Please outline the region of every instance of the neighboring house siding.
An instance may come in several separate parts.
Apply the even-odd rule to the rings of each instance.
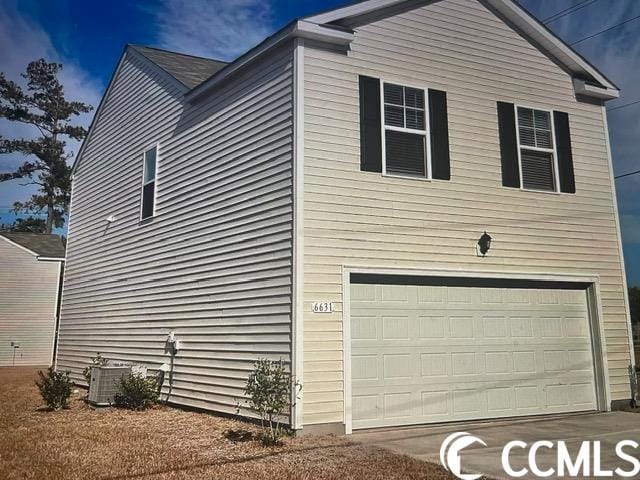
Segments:
[[[52,359],[58,284],[60,262],[38,261],[36,256],[0,238],[0,366],[13,366],[14,349],[10,342],[17,342],[21,347],[15,351],[15,365],[32,365],[47,366],[51,364]]]
[[[136,55],[126,56],[85,150],[75,177],[60,332],[58,368],[71,370],[74,379],[83,382],[80,372],[96,352],[109,359],[135,361],[156,369],[170,358],[163,352],[166,335],[173,330],[183,347],[176,357],[174,381],[170,400],[178,404],[234,413],[253,362],[260,358],[290,360],[292,223],[292,50],[287,48],[252,66],[183,111],[181,90]],[[156,217],[147,224],[139,225],[143,149],[159,141]],[[117,219],[109,226],[105,219],[112,214]]]
[[[612,399],[630,398],[628,367],[630,359],[622,274],[601,105],[576,102],[571,77],[476,1],[447,0],[359,28],[348,56],[307,47],[305,51],[304,292],[304,423],[343,422],[342,266],[417,268],[531,273],[599,275]],[[384,177],[360,171],[358,74],[447,91],[451,161],[451,181],[426,181]],[[496,104],[498,100],[569,112],[577,189],[575,196],[526,192],[502,186]],[[475,244],[486,229],[495,239],[486,259],[475,256]],[[334,314],[310,314],[311,301],[336,301]]]

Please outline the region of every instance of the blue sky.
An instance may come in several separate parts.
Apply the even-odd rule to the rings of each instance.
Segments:
[[[72,0],[1,0],[0,8],[0,70],[15,79],[30,60],[42,57],[64,63],[62,77],[69,97],[97,105],[125,43],[145,44],[182,52],[226,60],[232,59],[293,18],[347,3],[343,0],[114,0],[99,2]],[[622,89],[621,98],[608,104],[610,108],[640,100],[640,19],[578,44],[574,48],[599,68]],[[640,3],[636,0],[589,0],[582,8],[547,25],[569,44],[640,14]],[[640,174],[617,181],[619,205],[628,277],[630,285],[640,285]],[[640,137],[640,104],[609,112],[609,119],[615,173],[620,174],[640,169],[637,144]],[[13,201],[28,198],[32,188],[15,181],[0,184],[0,223],[9,219],[7,211]],[[521,4],[542,20],[585,0],[520,0]],[[33,134],[28,127],[9,125],[0,120],[0,134],[12,136]],[[3,154],[0,158],[0,171],[9,170],[22,159]],[[85,126],[90,123],[90,114],[79,119]],[[79,145],[70,143],[69,148],[76,152]]]

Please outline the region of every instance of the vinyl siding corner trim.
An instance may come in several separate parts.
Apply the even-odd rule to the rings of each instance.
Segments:
[[[293,189],[294,193],[293,204],[294,213],[293,238],[293,268],[292,337],[293,341],[292,350],[292,366],[294,379],[302,385],[304,380],[304,353],[303,349],[304,337],[304,74],[304,54],[305,50],[304,39],[296,39],[293,54],[293,110],[294,114],[293,129],[294,156],[293,163]],[[295,387],[293,393],[293,416],[292,426],[295,431],[303,427],[303,388],[296,396]]]

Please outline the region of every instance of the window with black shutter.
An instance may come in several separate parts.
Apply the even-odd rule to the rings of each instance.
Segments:
[[[519,151],[522,188],[531,190],[558,191],[557,170],[557,160],[555,150],[553,130],[553,117],[551,112],[529,108],[517,107],[517,118],[518,145]]]
[[[383,122],[384,130],[383,161],[385,174],[425,178],[430,178],[427,138],[428,125],[425,104],[426,91],[421,89],[388,83],[383,83]]]
[[[447,92],[438,90],[418,88],[392,83],[386,83],[377,78],[359,75],[360,145],[360,167],[361,171],[381,173],[385,175],[428,179],[451,180],[447,103]]]
[[[156,179],[157,155],[157,147],[152,147],[144,152],[143,159],[143,174],[141,210],[141,220],[144,220],[153,217],[155,213],[155,201]]]

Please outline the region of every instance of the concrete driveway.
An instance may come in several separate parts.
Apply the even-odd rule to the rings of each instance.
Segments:
[[[493,479],[512,479],[502,470],[501,457],[503,446],[511,440],[521,440],[530,445],[534,442],[541,440],[557,441],[564,440],[574,459],[583,440],[600,440],[602,449],[602,469],[614,469],[619,467],[630,471],[631,465],[618,459],[615,453],[615,445],[621,440],[633,440],[640,443],[640,414],[624,412],[603,413],[575,415],[530,419],[459,424],[443,426],[416,427],[363,431],[354,433],[354,440],[384,448],[422,460],[440,464],[440,448],[443,441],[449,434],[456,432],[467,432],[484,440],[488,447],[475,444],[464,449],[461,456],[463,469],[467,473],[481,473]],[[538,451],[536,459],[541,470],[557,466],[556,451],[543,448]],[[511,464],[515,471],[528,466],[527,455],[529,450],[515,448],[510,455]],[[625,449],[627,453],[634,454],[633,449]],[[520,478],[541,478],[532,475]],[[640,452],[636,451],[634,456],[639,456]]]

